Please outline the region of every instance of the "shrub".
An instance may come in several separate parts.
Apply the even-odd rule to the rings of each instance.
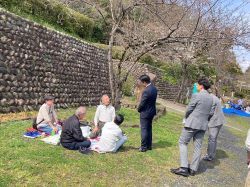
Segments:
[[[240,98],[245,98],[246,96],[243,92],[237,91],[236,91],[234,95],[235,97]]]
[[[174,84],[178,84],[181,79],[182,73],[181,65],[177,63],[176,64],[172,63],[169,63],[162,67],[162,68],[164,72],[164,79],[169,83]]]
[[[133,91],[135,83],[135,81],[134,77],[133,77],[130,75],[129,75],[127,80],[123,85],[122,92],[124,96],[129,96],[130,98],[133,94]]]
[[[84,15],[77,12],[69,8],[63,4],[58,2],[54,0],[0,0],[0,6],[20,16],[27,17],[32,20],[41,23],[45,22],[54,27],[59,28],[68,33],[70,33],[80,37],[81,38],[89,40],[92,36],[94,26],[94,22],[89,18]]]
[[[95,23],[93,30],[92,37],[93,38],[91,38],[93,42],[107,43],[109,38],[109,32],[110,28],[109,25],[106,24],[102,21],[104,20],[96,20]]]
[[[152,65],[153,67],[154,63],[154,60],[151,55],[145,55],[141,57],[140,62],[145,64]]]
[[[113,59],[117,59],[117,60],[121,59],[124,48],[121,46],[113,46],[112,51],[112,57]],[[96,43],[94,43],[92,44],[99,48],[103,49],[107,51],[109,46],[104,44]]]

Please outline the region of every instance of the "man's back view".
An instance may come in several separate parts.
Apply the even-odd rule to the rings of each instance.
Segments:
[[[213,115],[215,107],[212,96],[207,91],[211,86],[209,82],[206,78],[201,78],[198,82],[198,89],[200,92],[196,96],[192,98],[187,109],[185,117],[186,118],[184,127],[181,135],[179,140],[180,156],[181,167],[176,169],[171,169],[171,172],[175,174],[184,176],[186,177],[190,175],[194,175],[198,169],[200,159],[201,155],[201,150],[202,142],[204,138],[205,132],[207,130],[209,121]],[[194,142],[194,149],[193,158],[189,169],[188,156],[188,151],[187,147],[192,138]]]

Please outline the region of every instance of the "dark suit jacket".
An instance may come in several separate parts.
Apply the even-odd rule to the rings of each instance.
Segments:
[[[141,101],[138,107],[138,112],[140,113],[140,117],[142,118],[146,118],[151,119],[156,115],[156,107],[157,91],[156,87],[151,84],[147,87],[146,87],[142,94]]]
[[[80,127],[80,123],[78,118],[76,117],[78,116],[73,115],[65,121],[62,127],[62,130],[60,142],[63,143],[81,142],[85,141],[86,139],[87,138],[83,137],[82,132]]]

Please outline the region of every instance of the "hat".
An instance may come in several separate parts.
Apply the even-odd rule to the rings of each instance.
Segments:
[[[46,95],[44,98],[45,101],[52,100],[54,100],[54,97],[50,95]]]

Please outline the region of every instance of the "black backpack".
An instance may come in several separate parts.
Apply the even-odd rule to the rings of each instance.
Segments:
[[[39,123],[35,122],[37,121],[37,118],[33,118],[33,120],[32,127],[37,130],[38,130],[37,127],[38,125],[44,121],[44,119],[42,119]]]

